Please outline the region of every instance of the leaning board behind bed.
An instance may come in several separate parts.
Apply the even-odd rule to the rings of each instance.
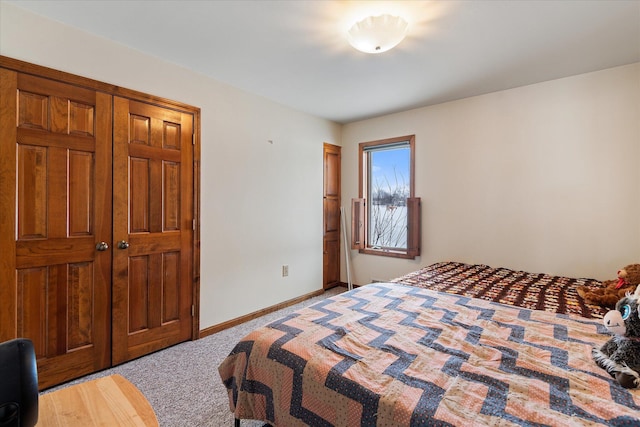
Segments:
[[[495,268],[480,264],[468,264],[457,262],[441,262],[423,268],[390,281],[433,290],[483,299],[521,307],[558,313],[575,314],[589,318],[601,318],[607,313],[608,309],[595,305],[586,303],[576,290],[579,285],[595,289],[603,287],[600,281],[592,279],[563,277],[546,274],[538,274],[502,268]]]
[[[600,321],[533,310],[391,283],[374,283],[327,299],[256,330],[242,339],[219,367],[220,376],[228,389],[231,409],[237,419],[258,419],[276,426],[400,426],[571,425],[636,425],[640,402],[640,390],[625,390],[591,359],[591,347],[602,345],[608,338]]]

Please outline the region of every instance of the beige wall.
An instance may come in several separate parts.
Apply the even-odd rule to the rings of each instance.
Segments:
[[[322,288],[322,210],[323,142],[340,144],[341,125],[289,109],[177,66],[25,11],[5,3],[0,3],[0,54],[201,107],[202,119],[202,206],[201,328],[205,328]],[[289,277],[281,278],[282,264],[289,264]]]
[[[640,64],[625,66],[489,94],[349,124],[343,128],[342,190],[344,206],[349,206],[349,199],[357,196],[357,144],[361,142],[409,134],[416,134],[416,195],[422,197],[422,257],[414,261],[398,260],[351,252],[353,282],[360,284],[376,279],[389,279],[434,262],[451,260],[566,275],[574,277],[613,278],[620,267],[630,263],[640,263]]]

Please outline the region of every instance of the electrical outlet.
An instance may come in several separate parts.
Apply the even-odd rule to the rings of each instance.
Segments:
[[[289,273],[289,266],[287,265],[283,265],[282,268],[282,277],[287,277]]]

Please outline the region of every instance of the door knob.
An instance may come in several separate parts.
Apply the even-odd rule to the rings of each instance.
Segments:
[[[96,250],[101,251],[106,251],[109,247],[109,246],[106,242],[102,241],[96,245]]]
[[[126,240],[122,240],[118,242],[118,248],[121,249],[126,249],[130,246],[129,242],[125,241]]]

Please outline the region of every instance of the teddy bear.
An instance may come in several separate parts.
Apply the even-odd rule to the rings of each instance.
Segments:
[[[608,331],[615,335],[599,348],[592,348],[592,356],[596,364],[605,370],[625,388],[634,388],[640,386],[640,286],[638,286],[634,294],[628,294],[616,303],[616,309],[608,312],[604,317],[603,322]]]
[[[577,293],[588,303],[603,306],[612,309],[615,307],[617,302],[627,294],[627,292],[632,293],[640,283],[640,264],[631,264],[618,271],[618,280],[609,280],[602,282],[603,288],[594,289],[584,286],[577,287]]]

